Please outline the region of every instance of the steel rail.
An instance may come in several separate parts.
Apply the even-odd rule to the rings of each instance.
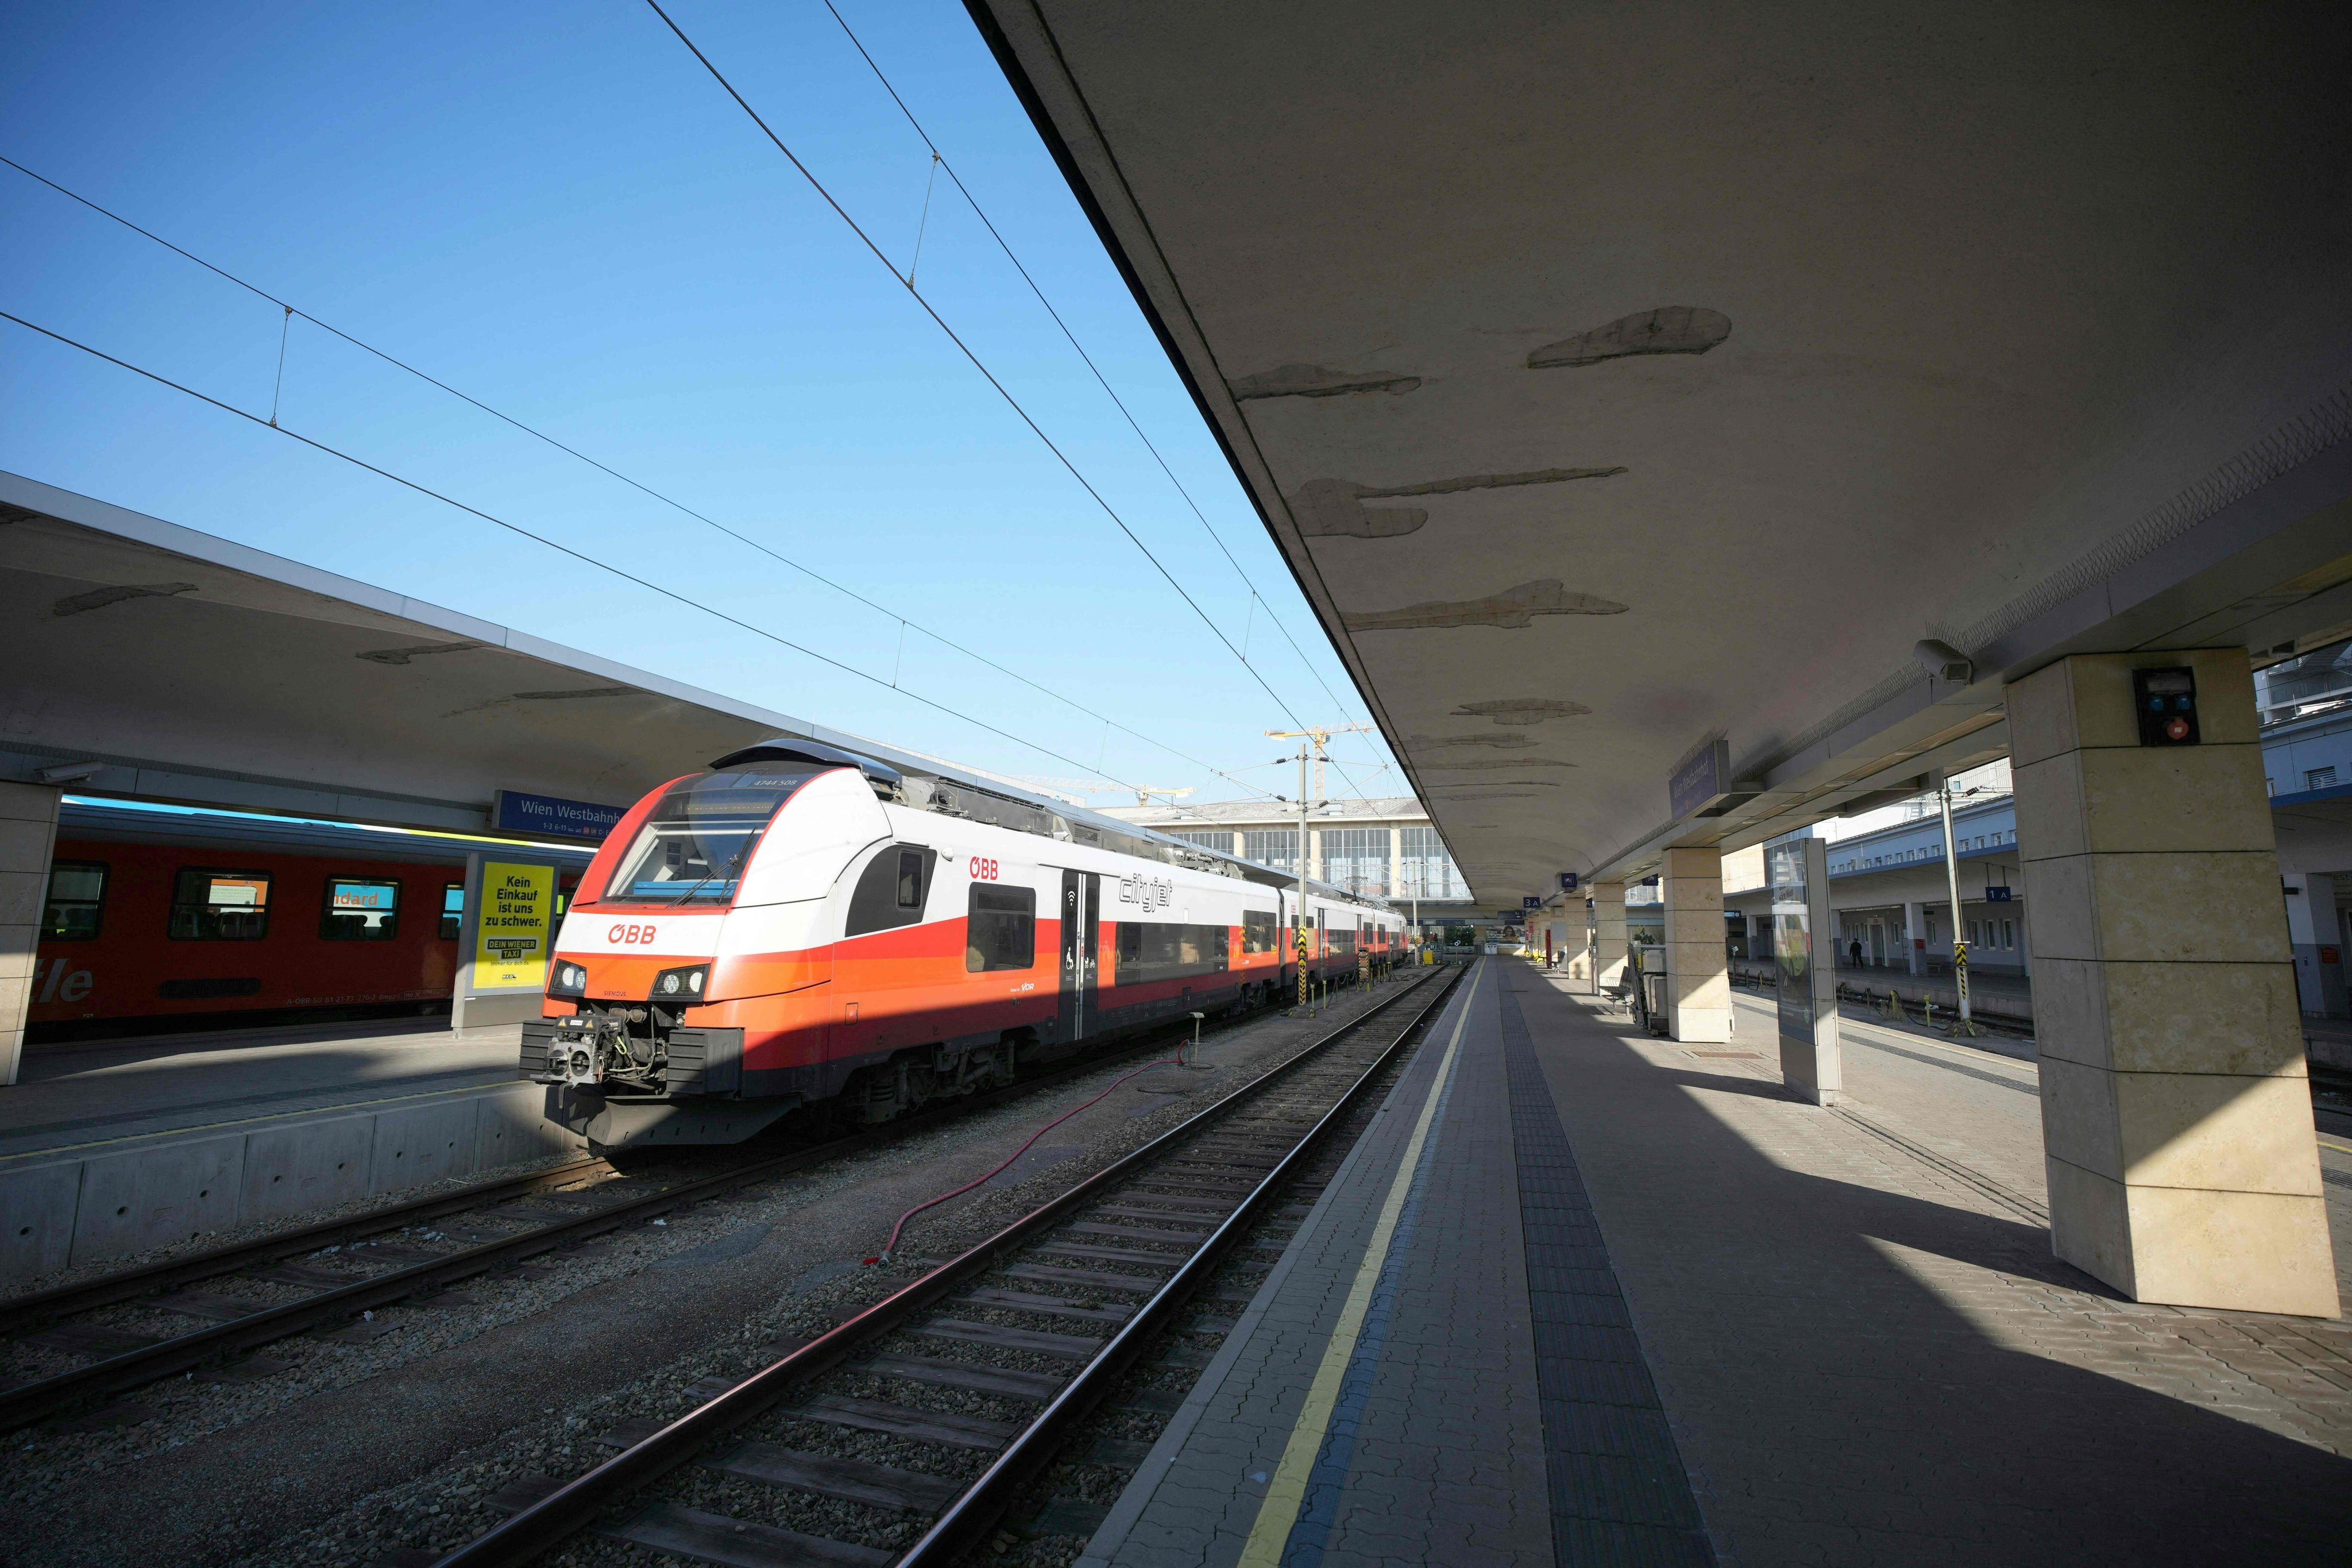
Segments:
[[[302,1331],[319,1323],[374,1310],[597,1235],[740,1186],[794,1173],[862,1150],[876,1149],[1166,1044],[1174,1030],[1154,1033],[1047,1069],[1034,1077],[899,1119],[882,1127],[749,1163],[518,1234],[169,1339],[32,1383],[0,1389],[0,1432],[26,1426],[98,1395],[118,1394]],[[142,1296],[160,1284],[183,1284],[316,1247],[318,1239],[293,1246],[297,1232],[131,1271],[9,1304],[11,1313],[83,1291],[95,1298],[70,1308],[49,1306],[42,1315],[50,1319]],[[610,1162],[595,1159],[397,1206],[314,1229],[365,1226],[367,1235],[490,1201],[515,1187],[545,1182]],[[198,1271],[158,1280],[181,1269]]]
[[[373,1209],[362,1214],[208,1250],[183,1258],[167,1260],[0,1302],[0,1333],[13,1332],[61,1317],[316,1249],[324,1245],[357,1239],[610,1170],[609,1161],[591,1156],[568,1164],[478,1183],[441,1194]]]
[[[1050,1463],[1072,1428],[1092,1413],[1157,1335],[1241,1240],[1282,1191],[1374,1088],[1380,1076],[1408,1047],[1420,1025],[1445,1005],[1466,968],[1440,989],[1335,1103],[1246,1196],[1239,1206],[1076,1373],[897,1562],[896,1568],[943,1568],[992,1531],[1022,1485]]]
[[[1444,973],[1438,970],[1328,1033],[1171,1130],[1132,1152],[962,1253],[657,1431],[509,1517],[481,1536],[441,1558],[435,1568],[508,1568],[526,1563],[586,1526],[614,1499],[684,1464],[709,1443],[759,1417],[789,1397],[800,1384],[841,1364],[873,1341],[936,1302],[1065,1215],[1193,1139],[1206,1127],[1289,1078],[1297,1069]],[[1113,1343],[1134,1343],[1123,1334]]]

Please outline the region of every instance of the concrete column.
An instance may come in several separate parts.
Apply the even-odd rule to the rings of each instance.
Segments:
[[[1627,927],[1624,905],[1624,883],[1621,880],[1598,881],[1591,885],[1594,920],[1594,948],[1590,961],[1596,992],[1612,989],[1624,980],[1627,959]]]
[[[1913,901],[1905,903],[1905,928],[1904,943],[1907,972],[1916,976],[1925,973],[1923,943],[1927,933],[1923,903]]]
[[[2069,657],[2006,689],[2034,967],[2041,1091],[2054,1251],[2139,1301],[2334,1317],[2339,1302],[2312,1121],[2301,1026],[2247,656],[2242,648]],[[2130,672],[2137,667],[2191,667],[2201,745],[2139,746]]]
[[[1720,851],[1712,847],[1665,849],[1660,878],[1664,901],[1667,1021],[1669,1037],[1683,1042],[1723,1042],[1730,1037],[1730,996],[1723,910]]]
[[[23,1033],[31,1000],[40,925],[45,908],[61,790],[46,784],[0,782],[0,1086],[16,1083],[21,1061]]]

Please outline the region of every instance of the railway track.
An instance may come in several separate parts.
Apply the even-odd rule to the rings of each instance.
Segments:
[[[488,1500],[506,1520],[447,1556],[405,1552],[384,1561],[479,1568],[523,1563],[583,1534],[734,1568],[937,1568],[988,1539],[1017,1495],[1039,1479],[1087,1419],[1122,1387],[1127,1408],[1165,1415],[1182,1396],[1166,1386],[1129,1387],[1135,1378],[1207,1366],[1203,1339],[1223,1334],[1288,1237],[1267,1234],[1298,1219],[1353,1141],[1346,1136],[1458,983],[1462,970],[1435,971],[1002,1231],[811,1341],[766,1347],[763,1365],[738,1378],[709,1378],[688,1392],[696,1406],[675,1419],[626,1422],[603,1439],[616,1454],[574,1480],[527,1476]],[[1108,1436],[1084,1451],[1087,1461],[1131,1473],[1149,1445]],[[1088,1533],[1099,1510],[1065,1498],[1046,1506],[1071,1528],[1045,1533]],[[803,1527],[824,1521],[845,1527],[823,1535]]]
[[[750,1159],[720,1159],[680,1171],[633,1174],[593,1157],[118,1273],[0,1303],[0,1336],[83,1364],[0,1388],[0,1432],[60,1417],[109,1426],[144,1417],[138,1408],[93,1409],[110,1397],[182,1373],[240,1381],[272,1375],[280,1366],[251,1352],[274,1342],[320,1329],[330,1338],[365,1341],[389,1330],[370,1314],[394,1304],[466,1304],[450,1287],[545,1260],[614,1230],[899,1140],[1165,1045],[1187,1031],[1172,1029],[1062,1064],[1003,1088],[943,1104],[873,1130]],[[128,1307],[138,1326],[81,1319]],[[184,1321],[203,1325],[174,1333],[167,1325]]]

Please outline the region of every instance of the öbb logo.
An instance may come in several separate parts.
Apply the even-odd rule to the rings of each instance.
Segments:
[[[608,927],[607,941],[609,945],[650,945],[657,940],[657,928],[652,924],[616,923]]]
[[[972,879],[995,880],[1000,879],[1000,869],[998,861],[992,858],[974,858],[970,860],[969,874]]]

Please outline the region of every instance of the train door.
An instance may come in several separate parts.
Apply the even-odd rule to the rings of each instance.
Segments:
[[[1057,1037],[1065,1040],[1079,1038],[1092,1025],[1098,978],[1098,910],[1100,878],[1097,874],[1063,870],[1060,910],[1061,952],[1056,1025]]]

